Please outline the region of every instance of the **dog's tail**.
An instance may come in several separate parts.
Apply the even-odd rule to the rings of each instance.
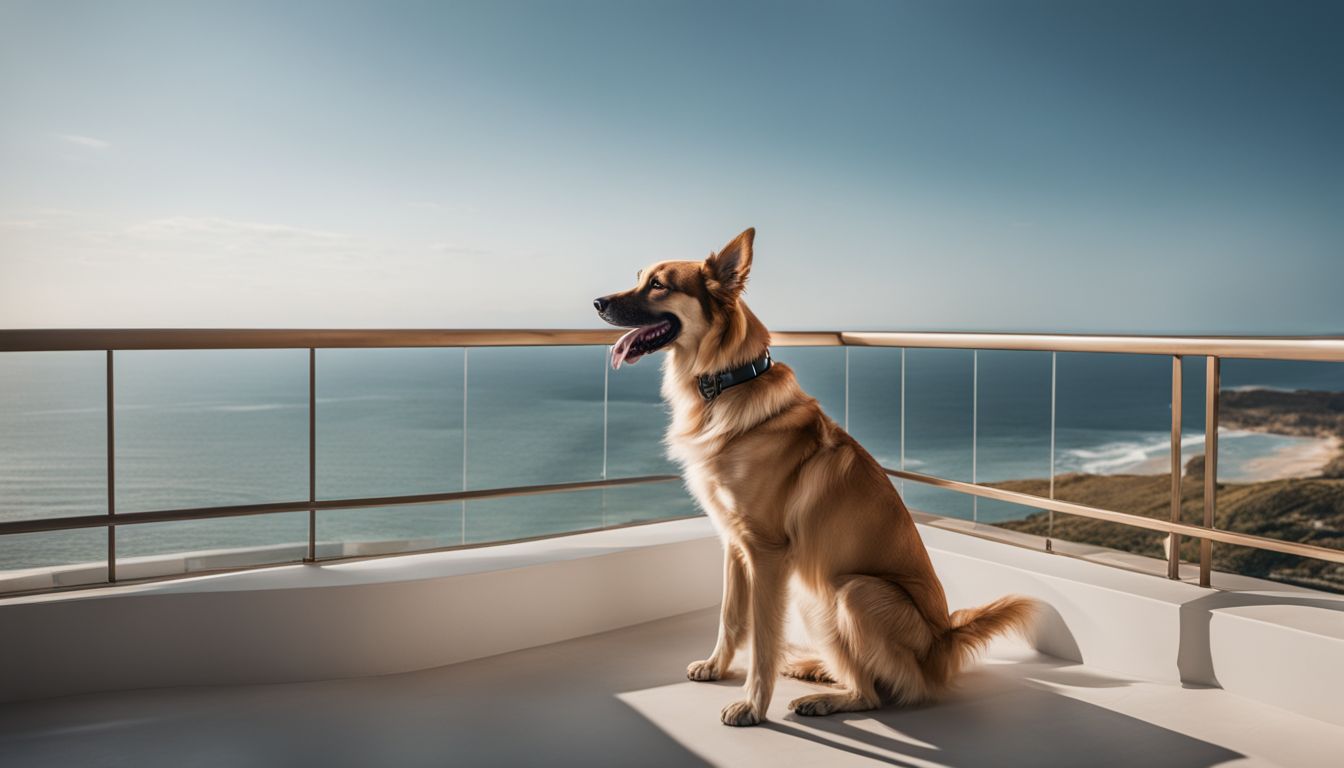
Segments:
[[[983,606],[955,611],[950,616],[951,628],[936,640],[921,665],[927,682],[932,687],[943,687],[956,675],[967,662],[984,649],[995,636],[1012,631],[1026,633],[1036,614],[1038,606],[1035,600],[1019,596],[1006,596]]]

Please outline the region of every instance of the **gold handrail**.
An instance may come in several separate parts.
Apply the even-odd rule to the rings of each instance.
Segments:
[[[599,329],[34,329],[0,330],[0,352],[47,351],[161,350],[296,348],[484,347],[608,345],[615,342],[623,332],[620,328]],[[841,346],[838,332],[778,332],[771,335],[776,346]]]
[[[1344,337],[1323,336],[1313,337],[1254,337],[1104,335],[990,333],[900,332],[840,332],[842,343],[847,346],[1071,352],[1091,352],[1160,355],[1181,355],[1263,359],[1344,362]]]
[[[589,329],[20,329],[0,330],[0,352],[31,351],[304,348],[445,347],[599,345],[612,344],[623,331],[613,328]],[[841,331],[773,331],[772,343],[778,346],[855,346],[1073,352],[1091,352],[1344,362],[1344,336],[1267,337],[916,332]]]

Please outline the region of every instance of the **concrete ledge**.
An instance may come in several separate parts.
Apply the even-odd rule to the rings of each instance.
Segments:
[[[166,686],[286,682],[395,673],[440,666],[629,626],[718,604],[722,568],[719,542],[707,518],[698,518],[523,543],[326,565],[290,566],[165,582],[0,600],[0,702],[98,691]],[[1044,653],[1129,677],[1169,683],[1213,686],[1343,726],[1344,710],[1334,694],[1344,688],[1344,597],[1218,573],[1218,590],[973,536],[921,516],[920,530],[955,608],[982,604],[1009,592],[1035,596],[1046,605],[1033,645]],[[992,535],[997,530],[983,525],[977,535]]]
[[[1033,644],[1044,653],[1128,676],[1177,684],[1221,687],[1231,692],[1344,727],[1344,705],[1337,692],[1344,690],[1344,597],[1232,574],[1214,574],[1219,590],[1043,551],[1043,541],[1031,549],[971,536],[923,516],[920,530],[954,609],[982,604],[1008,592],[1034,596],[1046,605]],[[1166,564],[1151,558],[1139,571],[1163,572]],[[997,535],[991,526],[978,526],[977,535]]]
[[[327,565],[301,565],[159,583],[0,600],[0,702],[100,691],[171,686],[288,682],[393,673],[440,666],[605,631],[713,606],[720,600],[722,567],[719,545],[706,519],[696,519],[485,548]]]

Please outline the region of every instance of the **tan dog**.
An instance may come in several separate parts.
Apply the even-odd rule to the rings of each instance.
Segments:
[[[753,648],[744,699],[722,710],[722,723],[735,726],[755,725],[765,718],[777,673],[838,684],[836,691],[805,696],[788,704],[800,716],[878,708],[884,695],[901,704],[919,703],[943,686],[997,633],[1026,627],[1034,608],[1030,599],[1011,597],[949,615],[946,597],[907,508],[877,461],[801,390],[790,368],[768,361],[769,332],[740,299],[751,267],[754,230],[749,229],[704,261],[667,261],[643,269],[634,288],[595,300],[600,316],[613,325],[634,328],[613,347],[613,367],[666,348],[662,393],[673,409],[667,440],[670,456],[683,466],[687,485],[719,530],[726,550],[724,594],[717,642],[709,658],[689,664],[687,676],[697,682],[720,679],[749,634]],[[810,635],[818,645],[816,657],[783,658],[783,624],[791,579]]]

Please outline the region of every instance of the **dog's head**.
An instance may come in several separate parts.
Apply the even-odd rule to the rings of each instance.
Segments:
[[[673,346],[694,352],[719,318],[735,309],[751,268],[754,229],[749,228],[704,261],[664,261],[649,266],[638,272],[636,285],[631,289],[594,299],[594,305],[603,320],[613,325],[632,329],[618,340],[612,351],[612,367],[619,368],[622,363],[633,363],[645,355]]]

